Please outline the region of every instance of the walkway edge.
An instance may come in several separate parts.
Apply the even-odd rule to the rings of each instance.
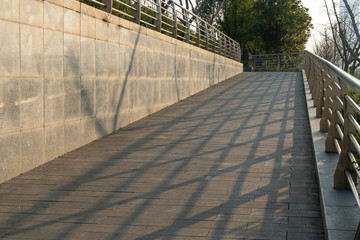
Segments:
[[[337,190],[333,189],[333,177],[338,159],[338,153],[325,153],[325,142],[327,133],[319,132],[320,120],[321,119],[316,117],[316,109],[313,105],[313,102],[306,76],[304,69],[302,73],[303,78],[308,115],[311,129],[314,152],[320,193],[320,202],[322,210],[325,237],[330,240],[347,239],[354,239],[355,234],[360,218],[360,214],[351,191],[343,190]]]

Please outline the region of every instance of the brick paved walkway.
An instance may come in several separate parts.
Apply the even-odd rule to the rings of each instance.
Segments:
[[[0,237],[12,239],[226,239],[323,239],[323,232],[314,162],[301,73],[245,73],[219,84],[133,124],[128,127],[65,155],[51,162],[0,185]]]

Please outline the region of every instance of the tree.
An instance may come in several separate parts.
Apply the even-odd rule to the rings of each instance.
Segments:
[[[324,31],[320,33],[322,38],[318,41],[315,40],[314,43],[313,49],[315,54],[335,64],[337,63],[337,55],[335,50],[335,46],[331,32],[331,27],[329,27],[322,30]]]
[[[311,18],[308,13],[308,9],[303,7],[300,0],[229,0],[224,10],[223,15],[219,22],[222,29],[225,33],[240,43],[244,51],[243,55],[247,57],[247,53],[255,54],[260,53],[276,53],[299,52],[304,50],[306,42],[310,36],[311,22]]]
[[[262,40],[262,45],[265,52],[268,53],[299,52],[304,50],[306,42],[310,36],[311,18],[308,13],[308,9],[304,8],[299,0],[263,0],[261,1],[256,1],[254,7],[257,14],[257,20],[255,24],[255,30],[259,33]]]
[[[351,75],[354,75],[355,71],[360,65],[360,42],[359,33],[354,15],[354,14],[347,1],[348,0],[340,0],[344,2],[348,14],[344,14],[341,16],[338,12],[338,7],[334,0],[331,0],[331,6],[330,8],[325,0],[324,1],[327,12],[328,18],[331,26],[331,30],[336,51],[340,57],[343,70],[348,72],[349,71]]]

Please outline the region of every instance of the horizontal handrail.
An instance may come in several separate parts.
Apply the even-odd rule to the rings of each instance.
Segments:
[[[332,71],[341,79],[348,85],[358,94],[360,94],[360,80],[351,75],[338,67],[330,62],[308,51],[304,51],[307,52],[305,53],[320,61]]]
[[[351,90],[360,95],[360,80],[347,73],[328,61],[306,50],[305,55],[305,70],[316,109],[316,113],[317,117],[321,117],[320,124],[320,131],[327,132],[325,147],[325,152],[337,152],[339,156],[337,167],[334,174],[334,189],[350,189],[353,193],[356,203],[360,210],[360,204],[359,193],[356,187],[358,178],[360,177],[360,170],[359,166],[360,158],[360,145],[358,141],[360,130],[360,125],[355,114],[360,117],[360,108],[357,102],[351,96]],[[360,227],[359,223],[358,232]]]
[[[271,56],[276,56],[291,55],[297,55],[304,54],[303,52],[300,52],[296,53],[284,53],[268,54],[252,55],[252,57],[256,57]]]
[[[201,18],[179,4],[173,1],[169,3],[165,0],[104,0],[100,1],[92,0],[88,0],[94,3],[98,4],[101,9],[109,13],[112,13],[128,20],[160,32],[203,49],[210,51],[237,61],[241,61],[241,51],[240,44],[235,41]]]
[[[292,71],[296,70],[300,71],[304,66],[304,53],[283,53],[279,54],[268,54],[256,55],[252,55],[254,72],[255,71]]]

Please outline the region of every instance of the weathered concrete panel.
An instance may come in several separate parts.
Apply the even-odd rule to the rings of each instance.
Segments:
[[[119,27],[114,24],[110,23],[107,26],[107,32],[108,38],[107,36],[108,41],[114,43],[119,44],[120,38]]]
[[[64,32],[67,33],[76,35],[80,35],[80,13],[69,9],[64,8]]]
[[[80,36],[77,36],[69,34],[64,34],[64,77],[80,77]]]
[[[108,87],[109,80],[105,79],[97,79],[96,82],[96,116],[103,116],[107,114],[108,113],[109,101],[110,101],[109,94],[109,85]]]
[[[38,166],[42,164],[44,160],[44,132],[43,134],[44,129],[42,128],[37,128],[39,129],[34,129],[27,131],[25,131],[21,132],[21,172],[23,173]]]
[[[108,39],[108,32],[107,27],[108,29],[108,23],[105,21],[101,19],[97,19],[95,20],[96,30],[96,39],[98,40],[107,41]]]
[[[120,43],[123,44],[128,45],[129,43],[129,34],[130,30],[125,28],[121,28],[119,29],[120,37]]]
[[[96,76],[95,65],[95,40],[90,38],[82,37],[81,38],[81,77],[94,77]]]
[[[81,24],[80,28],[81,32],[81,36],[87,37],[90,38],[95,39],[96,27],[95,22],[95,18],[92,17],[84,14],[81,14]]]
[[[63,51],[64,37],[63,33],[48,30],[44,30],[44,76],[47,77],[63,77]]]
[[[44,14],[43,13],[43,3],[42,1],[32,0],[21,0],[20,3],[20,23],[26,24],[38,27],[43,27]]]
[[[44,39],[43,34],[43,29],[29,26],[25,25],[21,25],[21,66],[21,75],[29,77],[42,77],[43,73],[43,53],[44,55],[43,42]]]
[[[108,52],[108,46],[107,42],[101,41],[96,41],[96,76],[101,77],[108,77],[108,63],[107,65],[108,56],[107,58]]]
[[[39,127],[42,127],[44,124],[43,111],[44,107],[43,96],[43,78],[35,78],[27,79],[23,78],[20,82],[20,120],[21,128],[24,129]]]
[[[20,149],[20,133],[12,133],[14,134],[10,134],[0,135],[0,182],[3,182],[7,180],[20,174],[21,167],[20,154],[21,150]]]
[[[58,123],[62,123],[64,120],[64,99],[65,95],[64,86],[64,81],[62,78],[56,79],[49,78],[51,79],[44,78],[44,83],[45,105],[45,126],[51,124]]]
[[[0,20],[0,27],[1,31],[0,38],[0,46],[7,46],[0,48],[0,76],[20,76],[20,49],[19,45],[20,39],[19,28],[19,24]]]
[[[63,31],[64,27],[64,11],[62,7],[52,4],[53,3],[44,2],[44,28],[47,29],[57,31]]]
[[[115,100],[114,100],[116,105],[114,105],[116,108],[114,112],[125,112],[129,110],[129,100],[130,90],[130,86],[128,81],[120,81],[118,87],[119,87],[119,91],[117,93],[119,94],[119,98]]]
[[[95,80],[93,79],[88,79],[82,78],[81,81],[81,117],[83,118],[94,117],[95,115],[95,90],[94,86]]]
[[[129,123],[130,125],[129,112],[127,111],[125,112],[121,112],[115,115],[115,119],[113,120],[115,120],[117,125],[116,124],[116,129],[118,129],[122,127],[127,126]]]
[[[130,47],[128,46],[120,45],[120,76],[124,77],[128,77],[129,72],[129,68],[131,68],[133,63],[130,60]]]
[[[19,1],[21,0],[1,0],[0,3],[0,19],[7,20],[14,22],[19,22]]]
[[[64,79],[64,88],[65,92],[64,107],[64,120],[65,122],[73,120],[79,120],[81,115],[81,95],[80,78],[75,78],[71,79]]]
[[[82,144],[82,139],[81,141],[82,136],[81,127],[81,122],[79,121],[75,121],[77,122],[69,122],[64,124],[64,141],[65,153],[73,150],[81,146]]]
[[[101,131],[101,129],[96,129],[95,119],[93,118],[89,118],[91,119],[83,119],[81,122],[81,130],[80,134],[81,138],[81,144],[84,145],[96,139],[96,133],[97,131]]]
[[[118,44],[108,43],[108,62],[107,60],[108,65],[109,77],[116,77],[118,80],[118,78],[120,75],[120,53],[119,46]]]
[[[63,154],[64,154],[64,125],[57,125],[53,126],[49,126],[45,127],[45,162],[49,161]]]
[[[108,82],[109,92],[109,102],[108,113],[110,114],[114,114],[120,109],[118,109],[120,101],[121,89],[121,82],[117,80],[111,80]]]
[[[95,138],[97,139],[108,134],[112,132],[112,128],[111,121],[110,117],[106,116],[101,116],[103,117],[97,117],[95,120]]]
[[[15,79],[9,78],[0,78],[0,133],[16,131],[20,130],[20,108],[19,101],[20,103],[19,88],[19,79],[13,78]]]

